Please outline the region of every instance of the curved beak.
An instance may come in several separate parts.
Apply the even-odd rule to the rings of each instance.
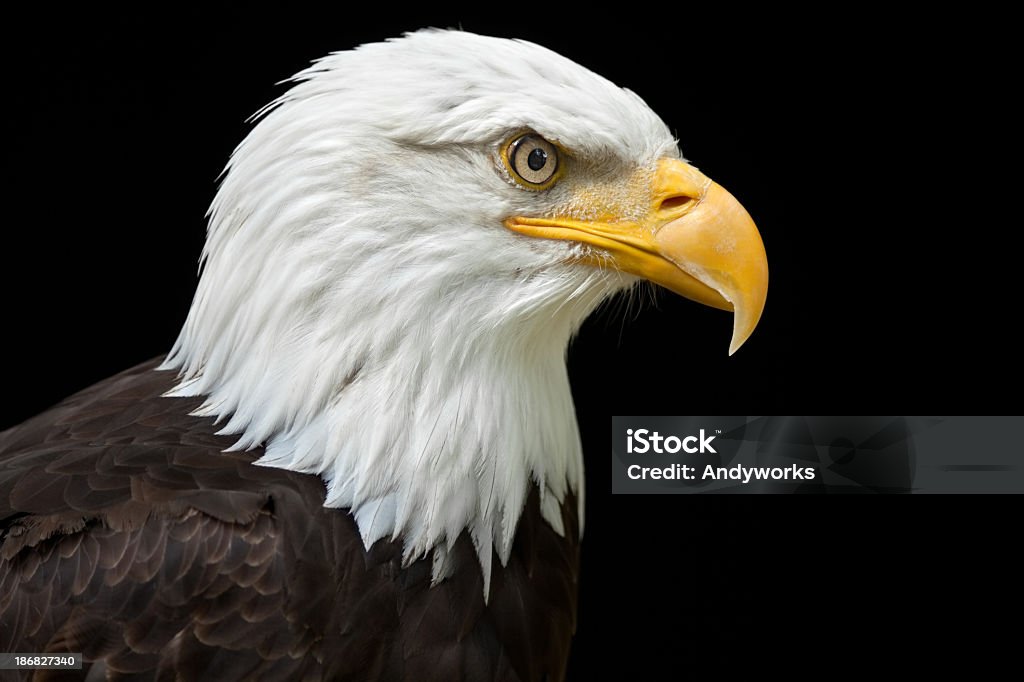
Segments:
[[[614,267],[649,280],[689,299],[734,312],[733,332],[729,353],[733,354],[751,335],[761,316],[767,295],[768,271],[766,254],[760,235],[748,213],[730,193],[684,162],[674,159],[661,159],[651,185],[651,204],[647,216],[639,221],[619,221],[613,216],[603,220],[583,221],[567,218],[543,218],[513,217],[505,221],[506,228],[535,237],[570,240],[590,245],[595,250],[584,259],[594,265]]]

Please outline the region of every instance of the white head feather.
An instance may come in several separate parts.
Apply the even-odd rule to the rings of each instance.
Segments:
[[[260,464],[321,475],[327,484],[326,506],[351,508],[367,547],[380,538],[402,538],[406,562],[434,553],[434,580],[448,575],[447,552],[464,528],[470,531],[488,584],[493,550],[506,563],[531,480],[539,486],[544,517],[562,533],[560,506],[570,489],[582,505],[582,456],[564,359],[567,342],[586,316],[606,297],[634,282],[633,277],[568,261],[580,245],[517,235],[501,225],[509,215],[587,214],[581,191],[622,192],[630,177],[678,151],[666,127],[637,96],[537,44],[434,29],[328,56],[295,76],[293,88],[258,114],[259,122],[234,152],[212,206],[201,281],[186,323],[164,366],[181,371],[181,383],[171,395],[206,395],[200,414],[226,420],[222,433],[238,434],[237,449],[266,445]],[[575,175],[545,192],[527,191],[510,180],[498,151],[516,131],[530,129],[572,151]]]

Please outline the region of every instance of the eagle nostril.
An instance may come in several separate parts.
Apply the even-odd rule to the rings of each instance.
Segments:
[[[663,212],[673,210],[684,206],[694,200],[690,197],[685,195],[673,195],[663,199],[658,209]]]

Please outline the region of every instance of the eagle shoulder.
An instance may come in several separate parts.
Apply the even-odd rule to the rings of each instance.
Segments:
[[[344,510],[323,508],[324,486],[319,477],[252,465],[262,451],[225,452],[232,439],[218,435],[212,420],[188,415],[200,405],[200,399],[160,397],[171,387],[174,373],[157,371],[155,359],[90,388],[0,436],[0,651],[81,651],[89,665],[108,675],[202,680],[214,669],[220,679],[368,679],[511,680],[562,679],[575,620],[578,549],[574,499],[563,506],[565,537],[557,535],[540,515],[537,491],[531,493],[507,568],[494,572],[489,604],[482,600],[482,577],[470,539],[464,533],[452,548],[457,569],[449,579],[432,587],[430,556],[403,568],[400,541],[381,540],[365,551],[353,518]]]

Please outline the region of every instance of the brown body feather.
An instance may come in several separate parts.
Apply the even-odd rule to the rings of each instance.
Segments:
[[[455,574],[432,588],[430,556],[402,569],[400,542],[381,540],[366,552],[348,510],[323,508],[324,486],[319,477],[252,465],[262,451],[224,453],[233,439],[217,435],[212,419],[187,416],[201,401],[160,396],[172,386],[175,373],[156,370],[152,360],[77,394],[52,409],[0,435],[0,652],[83,652],[88,679],[143,680],[562,680],[575,621],[578,538],[574,499],[563,505],[564,539],[541,518],[535,489],[528,499],[507,568],[495,564],[489,603],[484,604],[479,563],[465,532],[455,545]],[[59,671],[37,671],[35,679],[62,679]],[[83,671],[70,671],[69,679],[83,679]]]

